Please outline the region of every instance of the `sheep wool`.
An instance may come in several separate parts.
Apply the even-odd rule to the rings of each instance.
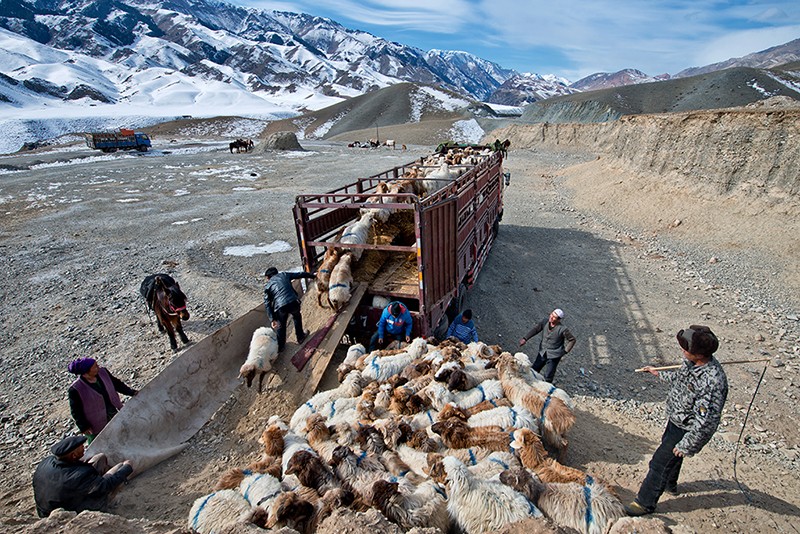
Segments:
[[[208,494],[195,500],[190,510],[188,520],[188,529],[199,534],[211,534],[221,531],[229,526],[249,519],[251,512],[251,506],[238,491],[227,489]]]

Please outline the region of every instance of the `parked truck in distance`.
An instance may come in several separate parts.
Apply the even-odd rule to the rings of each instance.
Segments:
[[[303,194],[296,197],[294,213],[299,248],[305,271],[316,272],[328,247],[347,249],[362,248],[364,253],[355,270],[367,269],[366,279],[354,271],[353,278],[369,285],[348,327],[348,332],[358,338],[366,338],[372,333],[382,310],[380,302],[399,300],[408,306],[414,320],[413,335],[443,338],[450,321],[462,310],[467,291],[474,283],[488,255],[497,233],[503,212],[503,191],[511,176],[501,168],[506,146],[501,151],[486,145],[471,145],[467,150],[472,154],[459,162],[447,166],[448,171],[458,176],[442,180],[431,193],[382,193],[383,184],[392,184],[413,175],[430,185],[431,172],[441,168],[441,161],[452,148],[467,148],[441,145],[432,158],[423,158],[322,194]],[[336,235],[368,209],[389,209],[392,213],[385,223],[376,222],[367,243],[360,245],[338,244]]]
[[[119,150],[136,150],[142,152],[146,152],[151,146],[151,141],[147,134],[129,129],[122,128],[117,132],[105,132],[85,133],[84,135],[88,148],[97,149],[109,153]]]

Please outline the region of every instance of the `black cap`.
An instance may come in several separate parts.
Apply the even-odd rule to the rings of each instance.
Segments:
[[[84,443],[87,439],[85,435],[74,435],[63,439],[51,447],[51,453],[59,458],[68,454]]]
[[[276,267],[269,267],[265,272],[264,276],[267,277],[272,277],[278,274],[278,271]]]
[[[402,309],[400,304],[395,302],[391,305],[389,310],[392,316],[397,317],[401,314]]]

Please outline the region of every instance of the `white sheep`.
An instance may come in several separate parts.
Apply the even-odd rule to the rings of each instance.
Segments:
[[[529,501],[524,496],[498,481],[481,480],[470,473],[466,466],[460,460],[448,455],[442,460],[446,476],[448,500],[447,507],[451,517],[466,534],[477,534],[501,529],[507,524],[523,520],[530,517],[542,517],[542,513]]]
[[[245,362],[241,367],[239,373],[239,378],[245,378],[247,386],[250,387],[256,374],[259,373],[259,379],[258,392],[261,393],[264,376],[272,369],[272,364],[278,356],[278,344],[276,331],[269,327],[259,327],[254,332],[251,339],[248,356]]]
[[[362,391],[362,376],[359,371],[354,370],[349,373],[338,387],[317,393],[306,402],[299,406],[292,416],[289,425],[292,430],[299,434],[305,433],[306,420],[311,414],[316,413],[327,404],[339,398],[355,397],[361,395]]]
[[[364,202],[367,204],[383,204],[391,202],[391,197],[387,196],[381,196],[388,194],[389,188],[386,182],[381,181],[377,184],[375,193],[377,194],[370,197]],[[392,210],[388,208],[370,208],[364,207],[359,210],[362,215],[367,214],[371,214],[372,218],[380,222],[386,222],[391,214]]]
[[[366,244],[371,226],[373,217],[372,213],[368,211],[362,215],[360,219],[346,227],[339,241],[342,244]],[[357,261],[361,258],[364,249],[360,248],[346,249],[353,254]]]
[[[265,510],[269,510],[276,497],[282,491],[281,486],[281,482],[276,478],[268,474],[259,474],[255,473],[245,476],[239,485],[239,491],[242,495],[252,507],[259,507]]]
[[[252,516],[252,508],[246,499],[237,491],[230,489],[225,489],[197,498],[193,503],[188,516],[188,527],[190,531],[202,534],[211,534],[221,531],[231,525],[242,522],[247,522]]]
[[[361,372],[363,377],[370,380],[384,381],[390,377],[400,373],[405,367],[415,359],[409,352],[404,352],[388,356],[379,357],[379,351],[374,351],[364,361],[364,367]]]
[[[518,352],[513,356],[520,364],[519,368],[521,373],[528,373],[530,385],[547,396],[561,399],[566,404],[569,409],[575,411],[574,403],[570,396],[562,389],[557,387],[546,381],[542,375],[532,369],[532,365],[526,353]]]
[[[349,301],[351,296],[351,289],[353,281],[352,274],[352,261],[354,257],[352,253],[346,253],[340,259],[332,271],[329,283],[328,299],[331,306],[337,312],[343,308]]]

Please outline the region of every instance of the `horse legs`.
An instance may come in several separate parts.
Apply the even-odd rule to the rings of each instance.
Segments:
[[[176,326],[176,330],[181,340],[184,344],[188,344],[190,341],[189,339],[184,332],[180,319],[178,319],[175,326]]]

